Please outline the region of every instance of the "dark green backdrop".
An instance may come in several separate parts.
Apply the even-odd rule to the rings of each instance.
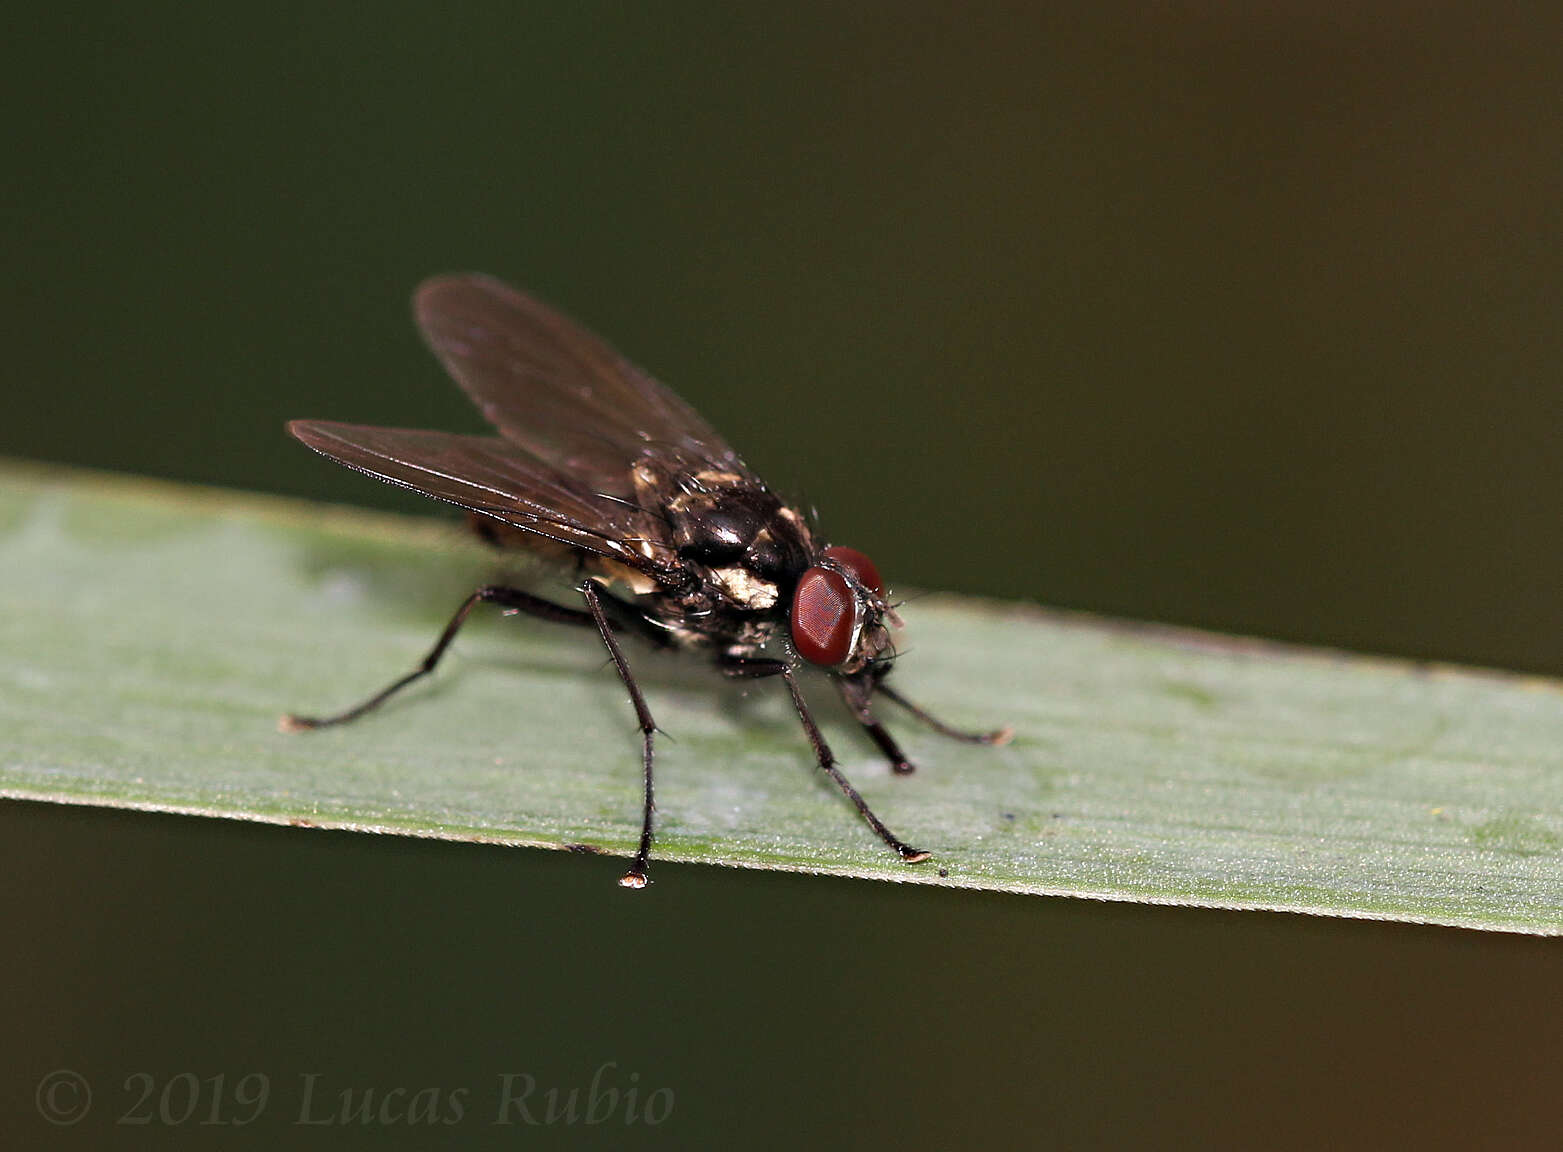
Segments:
[[[868,551],[892,580],[1343,646],[1563,673],[1563,390],[1560,16],[1489,7],[1232,13],[1223,6],[1067,7],[621,5],[92,5],[11,19],[1,50],[6,394],[0,452],[413,511],[433,509],[315,459],[280,431],[293,415],[470,429],[476,420],[416,340],[405,299],[427,273],[478,268],[530,287],[588,322],[702,409],[777,485],[819,506],[829,534]],[[1429,1140],[1551,1131],[1540,1107],[1563,1073],[1556,1033],[1525,1035],[1552,948],[1445,932],[965,896],[671,868],[633,909],[589,861],[11,806],[0,811],[12,884],[0,910],[26,945],[9,974],[25,1027],[4,1029],[5,1119],[29,1147],[102,1146],[114,1126],[51,1130],[32,1107],[38,1077],[62,1065],[90,1073],[104,1099],[132,1072],[300,1075],[389,1089],[525,1071],[566,1086],[610,1060],[678,1093],[674,1118],[649,1136],[689,1148],[748,1114],[763,1142],[958,1142],[963,1133],[1054,1135],[1061,1147],[1154,1134],[1269,1135],[1307,1147],[1327,1127]],[[622,1128],[551,1134],[624,1144]],[[277,1124],[246,1130],[272,1145],[299,1135]],[[655,954],[644,980],[624,957],[637,946]],[[466,1142],[515,1137],[466,1124]]]

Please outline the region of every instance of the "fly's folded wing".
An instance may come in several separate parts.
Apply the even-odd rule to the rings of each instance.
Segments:
[[[507,440],[587,489],[630,497],[630,465],[650,449],[726,471],[746,472],[736,453],[702,417],[664,386],[628,362],[604,341],[534,298],[484,275],[441,276],[424,282],[413,298],[416,320],[429,346],[490,422]]]
[[[298,419],[287,426],[291,434],[312,449],[355,470],[480,513],[535,535],[618,561],[658,578],[677,572],[674,547],[662,536],[660,521],[628,501],[580,487],[573,479],[503,438],[459,435],[429,430],[393,428]]]

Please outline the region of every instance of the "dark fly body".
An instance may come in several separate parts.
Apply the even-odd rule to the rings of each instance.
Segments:
[[[805,518],[775,495],[696,412],[593,335],[536,300],[488,277],[454,276],[428,280],[415,295],[415,316],[428,344],[500,435],[474,436],[308,420],[290,422],[289,431],[306,445],[344,465],[469,510],[474,529],[492,544],[576,559],[582,607],[560,604],[508,585],[485,585],[466,598],[420,666],[354,708],[326,717],[284,716],[287,729],[308,729],[354,720],[433,669],[473,608],[482,602],[597,631],[630,695],[643,737],[643,821],[638,850],[620,884],[643,888],[652,841],[654,720],[627,662],[619,637],[632,633],[655,645],[705,651],[729,677],[783,678],[818,761],[883,841],[909,863],[928,856],[894,836],[841,773],[804,700],[795,671],[802,661],[826,669],[854,715],[899,774],[914,767],[870,710],[873,696],[882,695],[946,736],[975,743],[1002,743],[1010,732],[965,733],[943,725],[886,684],[895,614],[875,565],[859,551],[819,543]]]

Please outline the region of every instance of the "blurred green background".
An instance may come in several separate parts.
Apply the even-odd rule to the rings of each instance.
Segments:
[[[434,507],[325,463],[282,435],[295,416],[476,430],[476,418],[417,341],[406,297],[428,273],[483,269],[536,291],[598,330],[707,414],[773,484],[820,509],[828,535],[870,553],[893,581],[1370,650],[1563,674],[1563,326],[1557,321],[1563,277],[1563,9],[1417,5],[1234,11],[1225,6],[647,5],[118,6],[101,2],[12,17],[3,46],[6,396],[0,453],[425,513]],[[643,900],[625,899],[600,861],[12,805],[0,808],[13,1025],[0,1040],[8,1145],[96,1147],[130,1135],[109,1116],[125,1076],[268,1072],[279,1085],[312,1070],[338,1086],[484,1085],[507,1069],[568,1088],[609,1060],[677,1093],[674,1115],[659,1128],[584,1127],[519,1134],[563,1144],[948,1145],[979,1137],[1070,1147],[1110,1142],[1508,1144],[1550,1139],[1563,1059],[1553,945],[1445,931],[963,895],[663,866]],[[51,1129],[33,1106],[39,1077],[61,1066],[89,1075],[99,1102],[83,1126]],[[247,1129],[139,1128],[154,1145],[309,1139],[274,1115]],[[424,1144],[428,1134],[373,1123],[327,1137]],[[517,1141],[517,1131],[469,1122],[451,1130],[472,1145]]]

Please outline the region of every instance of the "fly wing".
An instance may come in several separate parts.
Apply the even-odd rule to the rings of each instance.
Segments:
[[[532,297],[484,275],[434,277],[419,288],[413,301],[416,319],[430,348],[503,437],[563,474],[596,491],[631,497],[630,465],[650,448],[728,471],[744,471],[736,454],[706,421],[663,385],[624,359],[604,341]]]
[[[503,438],[459,435],[429,430],[392,428],[298,419],[288,425],[289,432],[312,449],[355,470],[483,514],[538,536],[613,559],[660,579],[676,572],[675,549],[665,538],[661,522],[631,502],[582,489],[572,479]]]

